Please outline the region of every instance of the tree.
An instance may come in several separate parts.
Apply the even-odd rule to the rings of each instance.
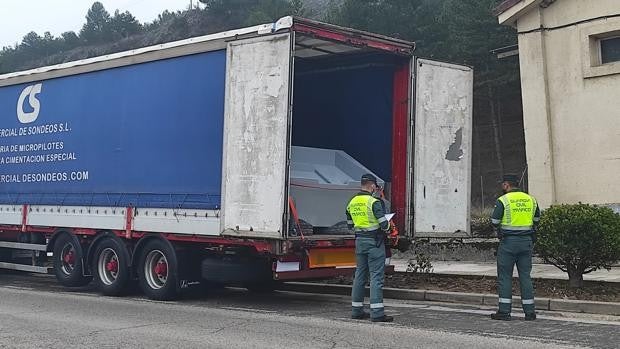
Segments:
[[[122,13],[118,10],[116,10],[114,16],[110,20],[109,24],[111,33],[114,39],[119,39],[126,38],[132,35],[134,35],[140,32],[142,28],[141,24],[137,20],[132,14],[128,11]]]
[[[107,12],[102,3],[96,1],[87,12],[86,21],[80,33],[81,38],[89,44],[95,44],[110,41],[112,32],[110,24],[111,20],[110,14]]]
[[[302,15],[305,13],[303,1],[299,0],[199,0],[205,4],[205,9],[212,18],[226,18],[227,25],[230,28],[271,22],[288,15]]]
[[[81,44],[81,40],[80,39],[76,33],[72,31],[68,31],[61,34],[64,49],[69,50],[77,47]]]
[[[346,0],[327,18],[335,23],[410,40],[416,42],[416,53],[420,56],[463,63],[474,66],[476,75],[476,87],[486,87],[477,91],[482,94],[487,95],[486,85],[491,84],[496,88],[519,79],[517,62],[501,63],[489,52],[493,49],[516,43],[516,36],[511,28],[499,25],[491,12],[499,0],[464,1],[460,0],[418,0],[402,1],[380,0]]]
[[[610,208],[593,206],[584,204],[553,206],[543,212],[537,234],[538,238],[536,249],[542,258],[568,274],[570,287],[581,287],[583,283],[583,275],[602,268],[609,270],[614,262],[620,260],[620,215],[613,212]]]
[[[201,0],[199,1],[205,4],[205,11],[207,11],[211,17],[221,19],[225,18],[228,25],[232,27],[239,27],[243,25],[248,17],[251,8],[253,8],[259,4],[259,0]]]
[[[159,14],[158,17],[157,21],[160,23],[162,23],[178,18],[180,13],[171,12],[167,10],[166,10]]]
[[[34,31],[31,31],[23,37],[22,41],[20,45],[20,49],[34,55],[40,53],[42,50],[44,39]]]
[[[301,9],[296,9],[291,2],[284,0],[263,0],[249,10],[250,11],[245,22],[246,25],[250,25],[273,22],[280,18],[288,15],[295,14],[295,11],[300,11]]]
[[[182,16],[182,12],[172,12],[165,10],[152,22],[143,24],[143,32],[149,32],[157,30],[163,27],[169,23],[175,20],[179,17]]]
[[[8,73],[14,71],[14,61],[16,56],[17,46],[13,47],[3,47],[0,53],[0,74]]]
[[[292,0],[290,1],[290,5],[292,12],[289,14],[296,16],[306,16],[308,12],[305,7],[304,5],[304,1],[302,0]]]

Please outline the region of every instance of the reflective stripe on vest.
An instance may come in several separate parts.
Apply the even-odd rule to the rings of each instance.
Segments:
[[[379,200],[370,195],[356,195],[350,202],[347,207],[347,210],[352,218],[355,231],[363,232],[372,231],[379,229],[379,220],[376,218],[372,209],[373,204]]]
[[[534,218],[537,206],[536,200],[531,196],[523,192],[510,192],[499,198],[504,207],[504,213],[501,222],[501,228],[505,230],[524,231],[531,230],[533,226]]]

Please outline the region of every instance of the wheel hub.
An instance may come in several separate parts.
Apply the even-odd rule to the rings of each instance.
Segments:
[[[111,247],[107,247],[100,252],[97,263],[97,268],[100,279],[105,285],[113,285],[116,281],[118,277],[122,267],[117,254],[115,250]]]
[[[144,263],[144,276],[149,288],[155,290],[161,289],[167,285],[169,273],[169,268],[168,261],[164,253],[160,250],[155,250],[150,251],[146,256]]]
[[[166,263],[162,261],[158,263],[157,264],[154,269],[155,274],[159,277],[162,277],[167,275],[167,270],[168,268]]]
[[[106,264],[106,270],[108,270],[110,272],[114,273],[118,272],[118,261],[116,260],[112,260]]]
[[[75,262],[75,256],[73,251],[69,251],[64,255],[63,260],[63,261],[72,267]]]

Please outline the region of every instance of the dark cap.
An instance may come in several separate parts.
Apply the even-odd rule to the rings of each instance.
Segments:
[[[504,174],[502,178],[502,183],[505,182],[514,183],[518,184],[520,182],[518,176],[513,174]]]
[[[374,175],[370,174],[364,174],[363,176],[362,174],[361,181],[362,183],[367,182],[373,182],[376,186],[377,184],[377,179]]]

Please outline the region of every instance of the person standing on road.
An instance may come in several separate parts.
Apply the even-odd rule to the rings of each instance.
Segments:
[[[491,217],[493,225],[497,228],[498,236],[500,242],[497,253],[497,285],[499,297],[499,304],[498,311],[490,316],[495,320],[511,320],[512,292],[512,278],[514,265],[517,265],[521,290],[522,307],[525,314],[525,320],[535,320],[536,316],[532,281],[530,275],[532,267],[532,252],[535,239],[535,228],[540,218],[540,212],[535,198],[518,188],[518,177],[514,175],[503,175],[502,188],[505,194],[498,199]]]
[[[372,195],[378,188],[376,176],[370,174],[364,174],[361,178],[361,190],[349,203],[346,209],[347,222],[350,229],[354,229],[356,237],[355,246],[356,260],[357,264],[352,291],[352,319],[364,319],[369,317],[374,322],[393,322],[393,317],[384,315],[383,293],[385,262],[385,237],[390,228],[381,202]],[[370,314],[363,311],[363,304],[367,277],[370,272]]]

